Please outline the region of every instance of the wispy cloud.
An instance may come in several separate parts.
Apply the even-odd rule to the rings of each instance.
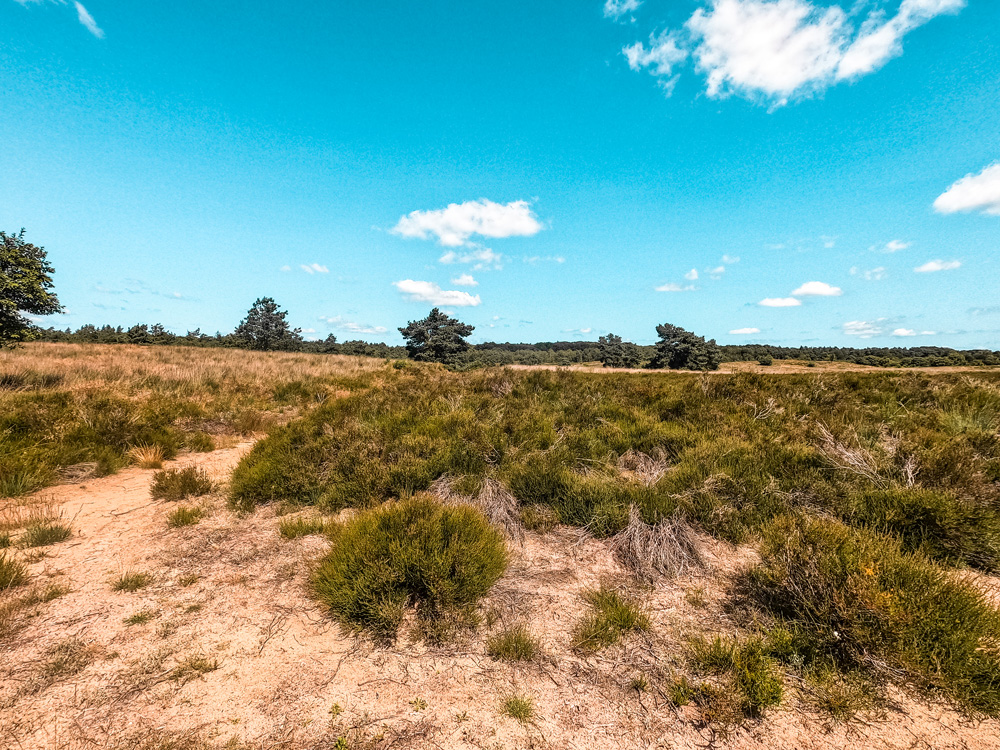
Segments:
[[[434,282],[406,279],[401,281],[394,282],[394,286],[411,301],[423,302],[438,306],[445,306],[464,307],[477,306],[482,303],[479,295],[473,296],[467,292],[455,290],[444,290]]]
[[[892,331],[891,335],[895,337],[912,337],[919,336],[936,335],[936,332],[932,331],[923,331],[917,332],[916,330],[904,328],[897,328]]]
[[[79,1],[74,2],[78,17],[79,22],[93,35],[97,38],[102,39],[105,37],[105,33],[98,25],[94,18]]]
[[[693,268],[683,276],[686,280],[693,281],[698,280],[699,276],[698,270]]]
[[[459,204],[453,203],[443,209],[422,211],[416,210],[399,219],[392,232],[402,237],[424,239],[432,239],[436,237],[439,244],[448,247],[470,246],[472,237],[476,235],[488,238],[504,238],[516,236],[533,236],[544,228],[532,211],[530,202],[523,200],[502,204],[485,199],[476,201],[469,201]]]
[[[377,326],[348,320],[340,316],[320,316],[319,319],[335,329],[352,333],[365,334],[381,334],[386,333],[388,329],[382,326]]]
[[[605,17],[618,21],[624,16],[637,10],[641,4],[641,0],[606,0],[604,7],[604,13]]]
[[[904,35],[942,14],[959,12],[965,5],[965,0],[902,0],[895,15],[888,17],[878,5],[859,23],[856,14],[845,12],[840,6],[815,3],[808,0],[705,0],[706,6],[695,10],[682,31],[668,31],[651,40],[649,50],[640,42],[622,50],[633,70],[647,68],[656,77],[674,80],[675,68],[691,52],[697,70],[706,76],[706,92],[711,97],[723,97],[734,94],[778,107],[797,97],[810,96],[842,81],[851,81],[880,69],[891,59],[901,54]]]
[[[854,336],[865,339],[879,336],[884,334],[884,329],[881,324],[884,319],[879,319],[873,322],[865,321],[851,321],[843,324],[842,330],[845,335]]]
[[[858,276],[867,281],[878,281],[884,279],[887,274],[887,268],[879,266],[873,269],[860,269],[857,267],[852,267],[849,273],[853,276]]]
[[[937,198],[933,204],[936,211],[945,214],[978,211],[988,215],[1000,216],[1000,161],[983,169],[980,173],[967,175],[950,186],[947,191]]]
[[[759,328],[751,327],[741,328],[730,330],[729,333],[731,335],[749,335],[758,334],[761,332]]]
[[[737,264],[741,261],[739,256],[722,255],[722,263],[726,265],[732,265]]]
[[[441,264],[473,264],[473,270],[502,269],[504,261],[504,256],[488,248],[478,248],[465,252],[447,251],[438,259]]]
[[[939,259],[933,260],[915,268],[914,271],[918,273],[926,273],[953,270],[961,267],[962,263],[958,260],[944,261]]]
[[[307,273],[311,275],[316,273],[320,273],[324,274],[329,273],[329,268],[317,263],[312,263],[310,264],[301,264],[300,268]]]
[[[669,282],[655,288],[655,291],[660,292],[680,292],[695,291],[697,288],[693,285],[683,285],[671,282]]]

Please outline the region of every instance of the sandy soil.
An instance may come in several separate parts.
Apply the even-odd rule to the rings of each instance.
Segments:
[[[349,737],[351,748],[677,748],[712,747],[788,749],[853,748],[998,748],[999,722],[969,723],[944,706],[926,704],[899,694],[886,714],[845,725],[828,725],[787,679],[785,707],[722,738],[702,724],[696,708],[673,709],[656,686],[683,666],[683,643],[697,632],[738,632],[719,604],[728,575],[752,558],[751,552],[704,540],[710,572],[659,585],[646,596],[655,625],[651,634],[587,659],[569,651],[569,632],[582,613],[580,590],[624,575],[602,542],[566,528],[543,535],[529,533],[522,547],[514,546],[513,564],[483,606],[491,624],[445,648],[431,648],[403,639],[386,649],[342,634],[307,595],[307,575],[327,543],[317,536],[291,541],[280,538],[272,509],[241,520],[227,512],[221,493],[204,501],[212,513],[198,525],[170,530],[165,517],[175,505],[149,499],[151,472],[132,468],[118,475],[48,490],[32,500],[58,504],[73,521],[74,535],[32,565],[33,577],[70,586],[70,593],[44,605],[0,651],[0,747],[24,749],[130,748],[184,750],[192,737],[219,747],[236,738],[249,748],[333,748],[338,737]],[[512,667],[485,656],[487,629],[525,621],[544,643],[546,656],[536,664]],[[222,482],[250,444],[184,457],[170,465],[198,464]],[[533,698],[538,718],[526,726],[499,714],[500,701],[514,693]],[[133,593],[113,592],[109,583],[127,569],[151,574],[152,585]],[[76,655],[75,667],[52,667],[58,646]],[[647,675],[653,688],[641,693],[629,686],[636,675]],[[146,612],[149,622],[127,625],[125,618]]]

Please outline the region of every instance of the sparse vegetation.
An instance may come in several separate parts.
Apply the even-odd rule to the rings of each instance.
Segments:
[[[72,536],[72,529],[70,525],[52,520],[34,522],[25,527],[18,540],[20,545],[27,548],[43,547],[64,541]]]
[[[530,723],[535,717],[534,701],[529,697],[513,695],[506,698],[501,705],[501,713],[522,723]]]
[[[150,491],[152,498],[173,501],[180,501],[192,497],[202,496],[212,491],[213,485],[210,479],[204,470],[197,467],[188,467],[183,469],[170,469],[157,472],[154,476]]]
[[[0,592],[16,587],[25,585],[29,579],[27,568],[23,563],[13,557],[9,556],[7,552],[0,552]]]
[[[732,688],[738,696],[741,710],[748,717],[756,718],[762,716],[766,709],[780,703],[783,691],[782,680],[778,674],[774,660],[768,653],[764,641],[759,638],[751,638],[744,641],[728,640],[718,636],[710,640],[697,640],[693,649],[693,661],[699,667],[711,673],[725,675],[731,682]]]
[[[577,625],[573,633],[572,644],[573,648],[582,653],[592,653],[619,643],[627,634],[639,631],[648,631],[651,627],[651,620],[635,598],[618,592],[606,585],[599,588],[586,591],[582,595],[591,612]]]
[[[167,519],[168,526],[172,528],[176,528],[198,524],[205,516],[206,512],[202,507],[194,506],[179,506],[169,513]]]
[[[149,609],[143,609],[125,618],[123,622],[127,625],[140,625],[145,624],[156,618],[156,611]]]
[[[176,681],[182,684],[198,678],[218,669],[220,665],[218,660],[207,656],[203,654],[192,654],[181,660],[171,672],[171,678]]]
[[[425,495],[367,510],[348,522],[331,528],[332,549],[321,562],[312,580],[316,596],[346,628],[367,631],[379,639],[394,639],[408,603],[416,605],[418,618],[426,623],[453,624],[467,618],[469,612],[505,570],[508,555],[502,538],[476,509],[466,506],[444,506]]]
[[[487,639],[487,654],[496,660],[513,661],[532,661],[540,652],[540,645],[536,637],[534,637],[525,625],[521,624],[505,629]]]
[[[112,582],[111,586],[112,590],[120,592],[135,592],[144,588],[152,583],[152,576],[147,573],[138,571],[125,571]]]
[[[301,516],[297,516],[293,518],[283,518],[279,523],[278,531],[281,536],[287,539],[295,539],[303,536],[320,534],[324,533],[327,527],[327,522],[320,518],[306,518]]]

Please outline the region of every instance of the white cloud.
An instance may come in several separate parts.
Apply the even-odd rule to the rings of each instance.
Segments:
[[[455,290],[444,290],[439,286],[432,282],[406,279],[392,284],[402,293],[408,296],[411,301],[425,302],[437,306],[449,306],[460,307],[477,306],[482,303],[479,295],[473,296],[467,292]]]
[[[922,273],[936,272],[956,269],[962,266],[962,262],[955,260],[950,261],[936,260],[932,260],[914,269],[915,272]]]
[[[562,256],[524,256],[522,261],[531,265],[534,265],[540,262],[553,262],[557,264],[563,264],[567,260]]]
[[[445,209],[422,211],[414,211],[401,218],[391,232],[409,238],[429,239],[436,236],[440,245],[448,247],[471,246],[470,238],[474,235],[492,238],[503,238],[515,236],[532,236],[544,228],[532,211],[529,202],[522,200],[501,204],[485,199],[470,201],[459,204],[451,204]]]
[[[857,336],[861,338],[869,338],[881,335],[885,332],[880,324],[882,319],[879,320],[874,322],[862,321],[852,321],[843,324],[843,333],[846,335]]]
[[[438,259],[441,264],[473,264],[473,270],[502,269],[504,260],[503,256],[488,248],[477,248],[467,252],[460,253],[452,250],[446,252]]]
[[[668,78],[672,75],[674,67],[685,60],[689,53],[678,45],[679,35],[675,32],[664,32],[658,36],[650,35],[648,50],[642,42],[637,42],[622,49],[622,53],[625,57],[631,70],[639,71],[647,67],[651,74],[662,79]],[[661,83],[668,92],[672,90],[674,81],[670,80]]]
[[[805,283],[791,293],[794,296],[841,296],[843,293],[842,289],[824,282],[816,281],[811,281]]]
[[[693,281],[698,280],[699,276],[697,269],[693,268],[683,276],[686,280]]]
[[[696,287],[693,285],[682,285],[671,282],[662,285],[655,288],[655,291],[660,292],[676,292],[695,291]]]
[[[719,279],[724,274],[726,269],[724,265],[720,265],[713,268],[706,270],[710,277],[714,279]]]
[[[105,35],[104,31],[100,28],[93,17],[79,1],[74,3],[77,13],[79,22],[92,34],[99,39],[103,39]]]
[[[891,240],[883,247],[883,251],[889,253],[893,253],[908,249],[912,243],[906,242],[899,240]]]
[[[325,322],[332,327],[336,329],[353,333],[376,334],[386,333],[388,329],[382,326],[375,326],[358,322],[347,320],[340,316],[320,316],[320,320]]]
[[[638,9],[641,4],[641,0],[606,0],[604,7],[604,16],[618,21],[621,17]]]
[[[803,303],[799,299],[792,297],[785,298],[766,298],[757,303],[761,306],[768,307],[790,307],[799,306]]]
[[[451,279],[451,283],[458,286],[474,287],[480,285],[471,274],[463,274]]]
[[[736,256],[724,255],[722,257],[722,263],[727,265],[731,265],[736,264],[740,262],[740,257]]]
[[[570,333],[578,335],[584,335],[592,333],[594,331],[590,326],[585,328],[565,329],[561,332],[566,333]]]
[[[855,2],[849,14],[837,5],[826,6],[807,0],[706,0],[707,7],[697,9],[684,25],[689,38],[667,31],[651,41],[649,51],[639,42],[623,50],[633,71],[649,67],[652,74],[662,78],[673,76],[675,66],[682,62],[690,49],[698,71],[705,75],[708,96],[719,97],[735,94],[781,106],[793,98],[817,93],[841,81],[853,80],[879,69],[890,59],[901,54],[903,36],[941,14],[957,12],[965,6],[965,0],[902,0],[895,15],[888,18],[880,7],[874,8],[859,25],[854,19],[863,4]]]
[[[1000,216],[1000,161],[983,169],[980,173],[967,175],[950,186],[947,191],[937,198],[933,205],[937,212],[947,214],[962,212],[980,211],[988,215]]]
[[[892,335],[898,337],[910,337],[919,335],[915,330],[902,328],[898,328],[892,331]]]
[[[300,268],[308,274],[321,273],[329,273],[329,268],[317,263],[310,264],[301,264]]]
[[[878,281],[884,279],[887,274],[887,269],[884,267],[879,267],[872,269],[860,269],[856,267],[852,267],[849,273],[853,276],[859,276],[868,281]]]
[[[758,334],[761,332],[759,328],[750,327],[746,328],[741,328],[728,331],[730,335],[749,335]]]

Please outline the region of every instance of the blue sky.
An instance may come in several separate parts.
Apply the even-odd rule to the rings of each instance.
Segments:
[[[475,2],[293,3],[0,0],[0,225],[48,248],[66,313],[47,320],[58,326],[160,322],[174,330],[231,331],[256,297],[273,296],[309,335],[400,342],[396,329],[438,304],[477,327],[473,340],[524,341],[593,338],[610,331],[642,343],[654,340],[656,323],[673,322],[725,343],[1000,346],[1000,6],[993,0],[553,0],[543,3]]]

